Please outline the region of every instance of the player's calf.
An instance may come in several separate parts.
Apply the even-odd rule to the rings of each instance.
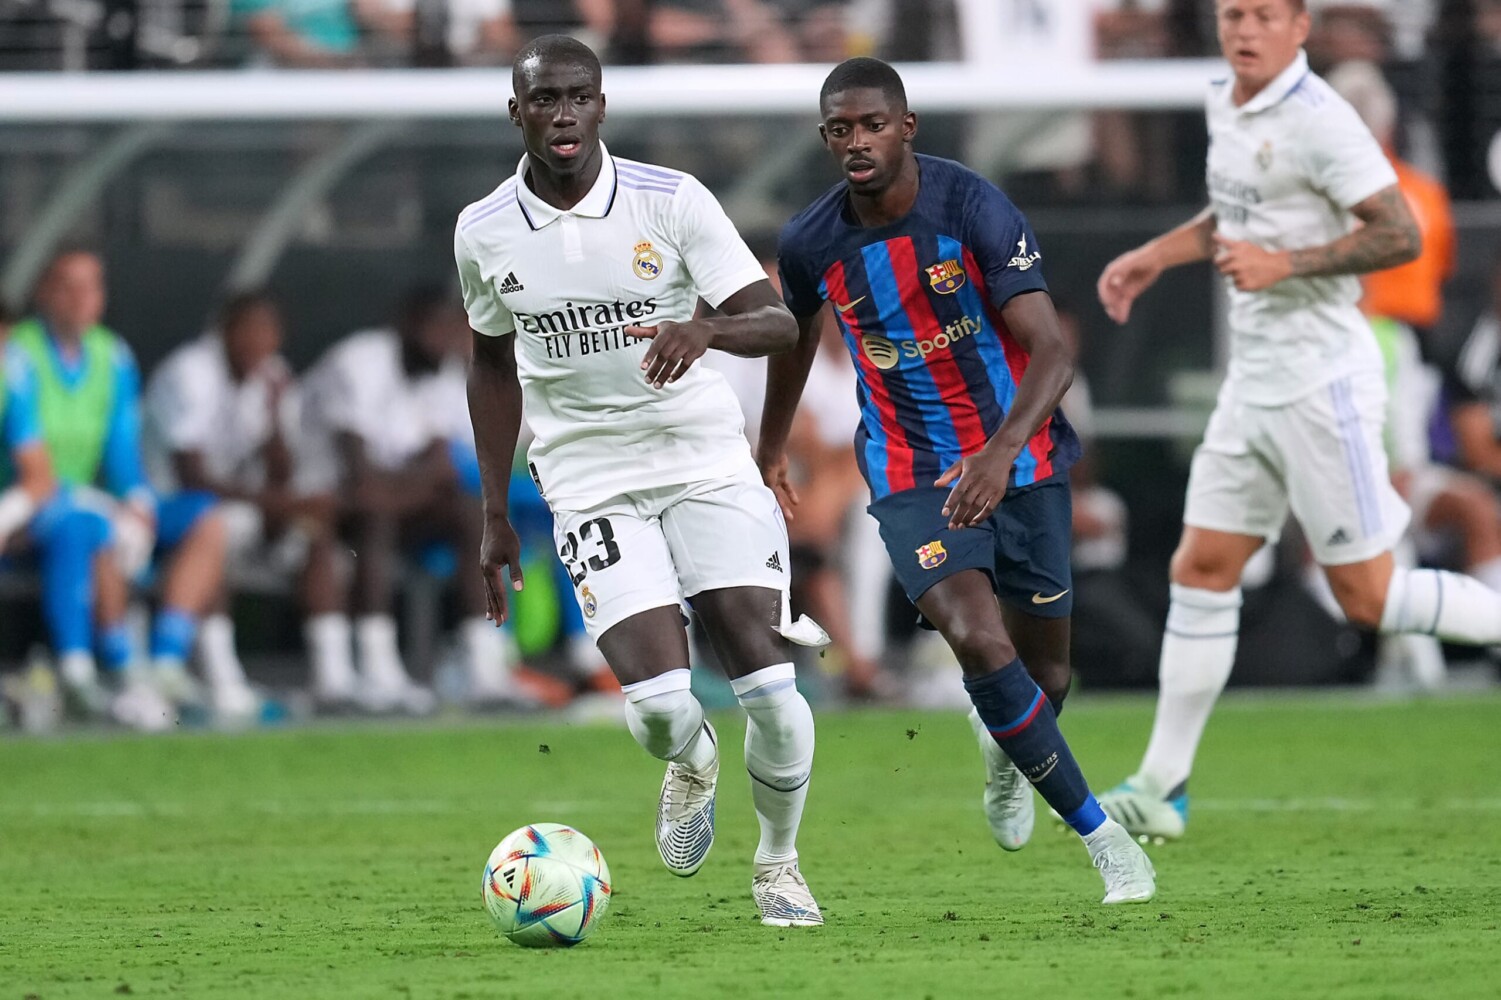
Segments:
[[[624,687],[627,724],[633,736],[646,751],[669,764],[660,793],[656,832],[657,847],[664,863],[673,874],[685,877],[696,873],[706,859],[714,839],[714,810],[718,771],[717,739],[712,728],[705,722],[702,707],[690,691],[691,671],[682,667]]]

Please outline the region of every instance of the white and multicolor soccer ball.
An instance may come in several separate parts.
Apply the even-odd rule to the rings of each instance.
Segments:
[[[607,909],[611,894],[611,874],[601,852],[589,838],[571,827],[554,823],[537,823],[520,828],[503,839],[490,855],[483,876],[482,897],[487,912],[500,933],[515,943],[528,947],[569,947],[580,943],[596,928]]]

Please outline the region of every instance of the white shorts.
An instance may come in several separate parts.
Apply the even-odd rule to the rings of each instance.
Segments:
[[[709,590],[743,586],[764,587],[786,593],[791,576],[786,526],[774,495],[752,469],[739,475],[619,495],[584,511],[554,510],[555,539],[559,554],[570,573],[589,637],[596,640],[613,626],[634,615],[657,607],[678,606],[686,599]]]
[[[1407,527],[1411,513],[1391,483],[1383,441],[1387,389],[1380,373],[1343,377],[1291,403],[1275,407],[1253,406],[1235,399],[1227,386],[1222,392],[1191,466],[1184,517],[1185,525],[1276,540],[1289,511],[1298,520],[1320,565],[1359,563],[1392,549]]]

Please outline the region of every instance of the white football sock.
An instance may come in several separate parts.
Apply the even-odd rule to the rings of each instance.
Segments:
[[[810,707],[796,688],[794,666],[790,662],[767,667],[730,682],[748,718],[744,757],[750,774],[753,802],[762,835],[753,859],[758,870],[796,860],[796,836],[805,804],[814,750],[814,723]]]
[[[1399,568],[1394,571],[1387,594],[1380,626],[1382,633],[1415,632],[1435,636],[1445,641],[1473,645],[1492,645],[1501,643],[1501,595],[1469,576],[1436,570]]]
[[[506,685],[510,671],[509,657],[505,636],[495,623],[483,616],[476,616],[465,619],[460,626],[460,636],[471,683],[475,688],[489,689]]]
[[[227,614],[212,614],[202,620],[198,635],[198,652],[205,680],[215,689],[247,685],[243,666],[237,655],[234,643],[234,630],[232,621]]]
[[[1487,561],[1471,568],[1470,575],[1476,578],[1488,588],[1494,591],[1501,592],[1501,556]]]
[[[410,682],[400,655],[395,622],[390,615],[371,615],[361,617],[355,624],[355,643],[358,654],[360,672],[366,681],[379,687],[400,687]]]
[[[348,617],[340,613],[324,613],[309,617],[304,626],[304,638],[312,663],[314,688],[320,693],[346,695],[352,693],[357,684],[352,651],[352,627]]]
[[[633,737],[652,756],[684,765],[695,771],[702,771],[711,766],[717,757],[717,748],[705,729],[703,708],[691,692],[691,672],[686,667],[667,671],[653,678],[624,686],[626,720]]]
[[[1188,778],[1205,725],[1231,673],[1237,645],[1242,596],[1239,587],[1223,593],[1173,584],[1159,667],[1159,697],[1152,734],[1139,772],[1166,793]]]
[[[72,687],[86,687],[95,683],[98,675],[97,665],[93,654],[85,651],[76,651],[61,655],[59,662],[59,672],[65,683]]]

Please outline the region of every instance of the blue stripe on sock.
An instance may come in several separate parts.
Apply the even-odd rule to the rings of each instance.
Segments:
[[[1106,815],[1091,792],[1077,809],[1063,816],[1064,821],[1081,836],[1086,836],[1098,829],[1106,821]]]
[[[151,638],[151,654],[153,658],[169,657],[187,661],[198,623],[194,616],[176,608],[166,607],[156,615]]]
[[[99,636],[98,643],[102,666],[108,671],[117,672],[126,668],[132,658],[133,641],[128,627],[124,622],[104,627]]]

